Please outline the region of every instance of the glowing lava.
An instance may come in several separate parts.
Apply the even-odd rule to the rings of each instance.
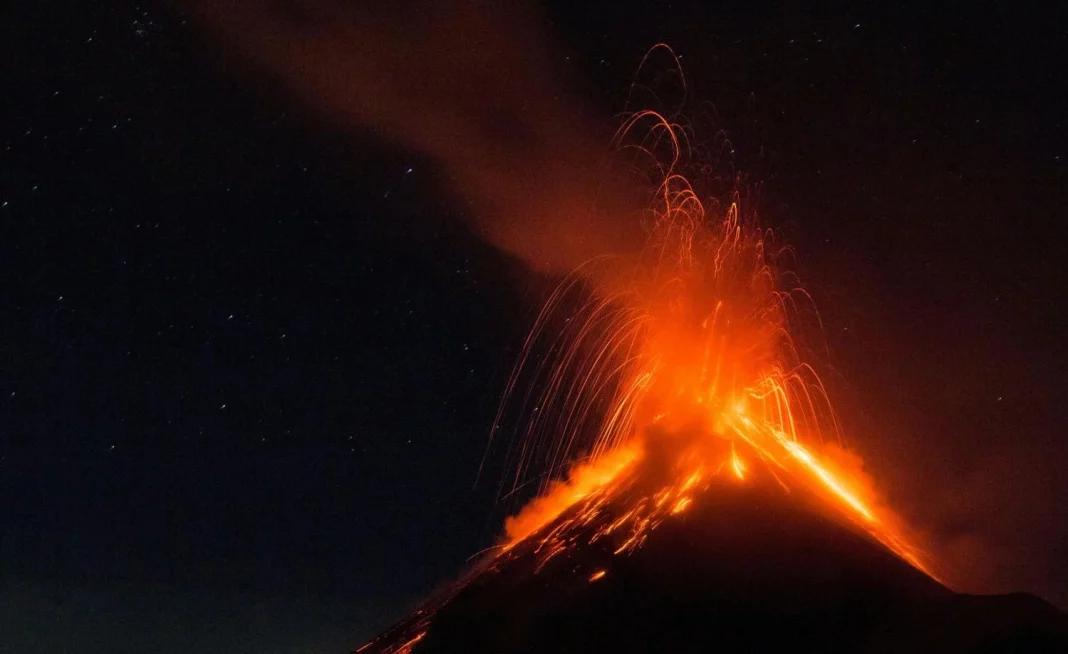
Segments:
[[[558,476],[580,451],[587,455],[568,469],[566,481],[548,482],[538,497],[507,521],[504,553],[533,537],[543,564],[589,534],[589,542],[612,536],[617,555],[638,548],[661,521],[687,512],[713,477],[732,478],[738,484],[772,479],[785,489],[804,488],[915,567],[932,574],[892,513],[878,503],[860,468],[825,455],[842,441],[833,409],[814,367],[802,360],[794,334],[805,316],[819,320],[809,297],[795,277],[776,265],[791,252],[749,215],[743,215],[739,192],[707,209],[681,171],[686,130],[659,114],[647,110],[633,115],[617,134],[617,145],[647,161],[656,192],[648,218],[648,242],[639,258],[592,261],[561,284],[540,315],[509,387],[511,393],[521,370],[537,357],[538,408],[521,442],[515,485],[528,469],[546,468]],[[567,310],[563,331],[551,331],[552,318]],[[550,355],[534,355],[549,340]],[[638,143],[630,142],[634,133],[645,135]]]

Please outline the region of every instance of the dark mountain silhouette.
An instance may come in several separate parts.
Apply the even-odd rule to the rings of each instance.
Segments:
[[[723,479],[705,490],[686,513],[666,519],[638,550],[616,556],[607,538],[591,544],[577,533],[574,545],[548,560],[535,553],[536,537],[472,569],[468,576],[363,648],[361,652],[461,653],[466,654],[518,652],[575,653],[602,652],[760,652],[784,649],[806,652],[1068,652],[1068,615],[1032,595],[973,596],[956,593],[919,571],[865,535],[826,513],[818,500],[801,492],[784,493],[775,483],[738,484]]]

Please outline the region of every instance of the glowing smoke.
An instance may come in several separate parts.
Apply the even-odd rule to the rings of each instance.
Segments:
[[[322,0],[283,2],[274,0],[198,1],[194,4],[205,25],[227,48],[234,46],[242,59],[291,90],[305,105],[350,130],[372,134],[428,156],[440,165],[456,202],[468,205],[477,230],[492,243],[518,256],[537,269],[565,272],[603,252],[622,252],[638,238],[619,205],[620,191],[592,194],[606,179],[597,170],[606,146],[577,104],[569,99],[554,73],[538,13],[524,3],[456,2],[350,3]]]

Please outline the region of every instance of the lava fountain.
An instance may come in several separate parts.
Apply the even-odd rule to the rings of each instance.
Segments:
[[[646,173],[654,182],[645,249],[634,259],[607,257],[586,263],[556,289],[539,315],[506,391],[506,405],[522,373],[532,366],[538,392],[517,450],[513,489],[533,470],[549,472],[540,494],[506,522],[503,553],[532,538],[547,560],[575,543],[575,529],[590,531],[592,540],[619,533],[617,555],[639,547],[659,523],[686,510],[717,475],[750,484],[756,475],[772,479],[786,490],[800,486],[821,497],[826,507],[867,533],[915,567],[934,577],[933,569],[892,512],[877,501],[873,487],[852,456],[843,456],[842,437],[829,397],[813,365],[803,360],[794,336],[804,315],[817,316],[811,299],[795,275],[777,265],[792,252],[745,210],[742,193],[736,187],[725,200],[703,203],[683,171],[689,130],[657,112],[644,111],[631,115],[616,134],[615,145],[651,162]],[[535,356],[536,347],[549,341],[549,356]],[[566,310],[562,331],[548,328]],[[585,300],[567,301],[578,292]]]

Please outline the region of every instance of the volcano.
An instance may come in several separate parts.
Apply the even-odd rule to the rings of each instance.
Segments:
[[[617,553],[622,536],[593,538],[611,522],[613,512],[631,504],[623,497],[616,498],[597,521],[576,524],[577,505],[533,537],[506,551],[493,553],[414,613],[357,651],[366,653],[647,652],[770,651],[774,648],[828,652],[1068,652],[1068,616],[1039,598],[1025,594],[979,596],[956,593],[900,558],[866,533],[827,511],[817,497],[802,491],[787,492],[766,478],[740,484],[723,478],[702,488],[686,511],[669,515],[636,550]],[[565,526],[560,538],[571,546],[547,551],[544,535]]]
[[[581,265],[553,291],[527,337],[490,433],[492,437],[515,410],[518,439],[508,451],[513,474],[501,487],[507,495],[539,478],[539,494],[505,522],[504,538],[460,579],[394,627],[357,651],[397,654],[416,652],[677,652],[798,650],[803,651],[1068,651],[1068,616],[1031,595],[978,597],[956,594],[940,581],[952,561],[937,561],[886,503],[846,443],[830,397],[816,370],[808,324],[822,325],[810,296],[789,266],[794,251],[761,223],[754,204],[744,200],[742,179],[728,177],[726,189],[699,193],[693,183],[718,179],[687,163],[691,132],[672,117],[648,110],[627,117],[614,142],[620,152],[629,152],[652,192],[644,219],[646,242],[637,256],[605,256]]]

